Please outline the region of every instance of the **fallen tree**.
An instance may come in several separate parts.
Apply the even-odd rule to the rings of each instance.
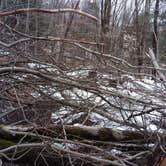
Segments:
[[[45,127],[35,126],[36,127],[20,125],[16,126],[1,125],[0,128],[0,134],[1,138],[3,138],[11,140],[17,138],[17,142],[20,139],[19,136],[22,137],[22,135],[27,135],[27,136],[32,134],[32,136],[34,135],[34,131],[43,135],[54,137],[56,137],[62,134],[63,134],[63,129],[64,129],[68,137],[73,138],[87,139],[101,141],[119,142],[124,141],[136,141],[136,140],[140,141],[145,139],[145,137],[143,133],[137,131],[125,130],[121,130],[108,128],[94,127],[86,126],[82,126],[64,125],[66,126],[58,125],[50,125]],[[148,136],[147,132],[146,135]],[[150,132],[149,135],[151,134],[152,135]]]
[[[116,129],[104,128],[84,126],[56,125],[51,125],[46,127],[26,125],[19,125],[15,126],[9,125],[0,125],[0,145],[1,149],[0,152],[0,156],[6,159],[15,161],[21,154],[20,153],[24,152],[23,158],[29,153],[30,157],[35,151],[39,152],[43,149],[48,149],[42,153],[47,161],[47,157],[48,153],[56,152],[56,156],[61,155],[65,156],[70,155],[74,158],[87,159],[89,163],[91,161],[98,163],[102,163],[109,164],[117,166],[122,166],[122,163],[130,163],[130,161],[137,160],[144,155],[151,155],[152,153],[150,145],[154,142],[155,135],[149,132],[149,140],[147,137],[147,133],[145,136],[143,133],[136,131],[123,131]],[[108,147],[111,151],[111,149],[118,148],[122,150],[124,154],[121,154],[124,158],[119,159],[112,153],[108,151]],[[130,148],[130,151],[135,150],[139,151],[144,150],[133,156],[124,155]],[[95,156],[91,155],[87,155],[85,151],[89,149],[94,150],[95,152]],[[79,148],[84,147],[83,152],[79,152]],[[16,157],[12,158],[13,152],[14,152]],[[32,160],[28,160],[33,163],[34,158],[32,158]],[[57,162],[57,160],[53,161],[53,159],[50,161]],[[75,145],[79,146],[76,149]],[[54,154],[52,154],[52,157],[53,158]]]

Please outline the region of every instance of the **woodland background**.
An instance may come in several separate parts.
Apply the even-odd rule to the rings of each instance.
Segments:
[[[39,0],[0,0],[0,165],[10,165],[14,164],[25,165],[84,165],[89,166],[93,165],[134,166],[166,166],[166,160],[166,90],[166,0],[49,0],[45,1]]]

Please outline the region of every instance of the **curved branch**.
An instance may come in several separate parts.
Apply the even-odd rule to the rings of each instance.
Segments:
[[[17,14],[30,12],[43,13],[55,14],[58,13],[69,13],[67,12],[77,14],[85,17],[89,17],[88,18],[93,20],[97,22],[99,20],[96,17],[85,12],[79,11],[81,10],[71,9],[51,9],[53,10],[41,8],[40,9],[38,8],[25,8],[21,9],[18,9],[10,11],[5,12],[1,12],[0,14],[0,18],[1,17]]]

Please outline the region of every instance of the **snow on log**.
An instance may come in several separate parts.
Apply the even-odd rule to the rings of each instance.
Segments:
[[[22,136],[27,134],[27,136],[38,137],[38,135],[35,135],[33,131],[37,131],[38,134],[46,136],[50,136],[55,138],[58,136],[63,134],[63,129],[64,129],[66,133],[68,138],[73,139],[85,139],[103,141],[109,141],[114,142],[125,141],[140,140],[140,141],[145,139],[143,134],[141,132],[135,131],[125,130],[121,130],[108,128],[104,128],[85,126],[80,126],[64,125],[66,126],[58,125],[53,125],[47,126],[47,128],[42,127],[20,126],[11,126],[1,125],[0,128],[0,137],[4,139],[11,140],[16,139],[20,139]]]

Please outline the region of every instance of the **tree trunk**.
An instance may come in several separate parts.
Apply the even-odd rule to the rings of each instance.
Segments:
[[[101,3],[101,40],[104,44],[103,52],[106,53],[110,53],[111,40],[110,35],[110,25],[111,9],[111,0],[102,0]]]
[[[138,0],[135,0],[135,24],[136,38],[136,58],[138,67],[140,67],[143,65],[143,60],[142,55],[140,49],[141,51],[140,46],[141,48],[140,43],[140,34],[139,30],[140,32],[139,19],[138,21],[139,17],[138,19],[139,15],[138,2]],[[141,71],[140,68],[138,68],[138,73],[142,72]]]
[[[145,59],[145,55],[148,50],[147,45],[147,34],[149,31],[149,27],[150,29],[149,25],[149,21],[150,5],[150,0],[146,0],[145,3],[145,10],[143,24],[142,30],[141,41],[141,46],[140,44],[141,50],[142,60],[144,64],[148,63],[144,61],[147,59]],[[141,71],[144,72],[146,71]]]
[[[152,43],[153,51],[157,60],[158,56],[158,23],[159,9],[159,4],[160,0],[156,0],[154,13],[154,17],[153,28],[154,29],[153,34],[153,39]],[[152,73],[155,77],[157,73],[155,69],[153,69],[152,72]]]

